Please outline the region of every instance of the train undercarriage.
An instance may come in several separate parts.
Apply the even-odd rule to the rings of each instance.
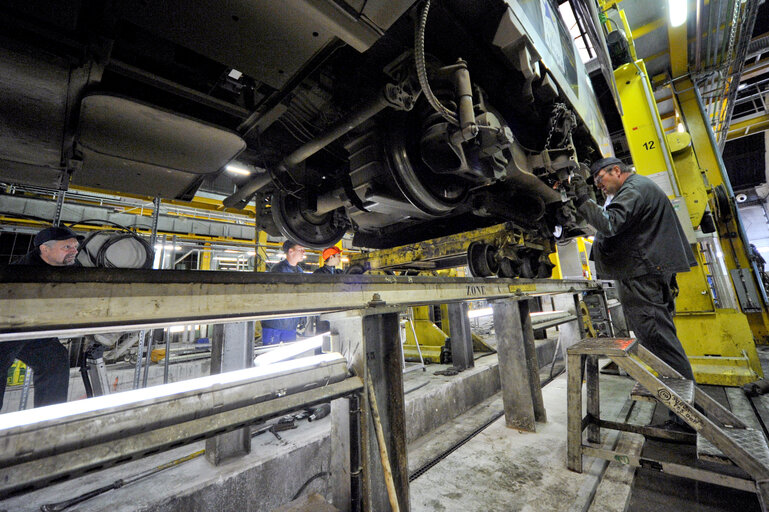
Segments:
[[[308,1],[236,3],[225,8],[204,2],[54,2],[38,1],[49,9],[36,9],[17,1],[4,8],[6,29],[0,41],[0,67],[9,79],[1,108],[9,114],[1,131],[0,178],[2,182],[53,188],[77,186],[170,199],[186,199],[223,177],[228,164],[244,165],[252,172],[248,178],[233,180],[223,206],[240,209],[254,201],[260,229],[313,248],[328,247],[351,231],[355,247],[383,249],[508,223],[535,245],[549,248],[554,240],[586,233],[573,205],[567,179],[576,172],[587,176],[587,164],[610,152],[609,139],[590,84],[570,36],[550,0],[522,3],[503,0],[419,2]],[[512,261],[513,269],[502,274],[540,274],[509,254],[494,261]],[[24,106],[37,103],[33,114]]]

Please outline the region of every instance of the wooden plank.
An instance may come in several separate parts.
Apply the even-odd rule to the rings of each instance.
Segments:
[[[630,353],[633,353],[637,345],[636,340],[632,338],[586,338],[568,348],[567,353],[576,355],[580,354],[585,355],[613,356],[617,357],[626,356]]]

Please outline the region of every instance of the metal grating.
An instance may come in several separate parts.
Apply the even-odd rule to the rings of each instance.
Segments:
[[[739,445],[746,452],[750,454],[766,467],[769,468],[769,449],[765,438],[761,431],[750,429],[736,429],[726,427],[721,429],[725,434]],[[698,433],[697,440],[697,454],[700,459],[721,463],[731,464],[734,462],[724,454],[710,441]]]
[[[669,388],[684,401],[693,405],[694,397],[695,383],[691,380],[663,377],[659,379]],[[642,401],[657,402],[656,396],[645,388],[640,383],[636,383],[630,394],[631,399]]]

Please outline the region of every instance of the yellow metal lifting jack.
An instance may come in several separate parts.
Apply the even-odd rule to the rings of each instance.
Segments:
[[[618,67],[614,74],[623,109],[622,120],[636,171],[654,180],[670,197],[695,251],[699,266],[677,276],[680,291],[675,322],[679,337],[690,360],[698,383],[737,386],[756,380],[763,375],[756,351],[756,339],[765,343],[769,338],[769,318],[764,300],[758,298],[762,289],[748,257],[747,242],[732,200],[728,179],[710,126],[703,114],[697,88],[686,74],[672,82],[673,98],[683,125],[687,130],[665,135],[650,81],[643,60],[637,60]]]

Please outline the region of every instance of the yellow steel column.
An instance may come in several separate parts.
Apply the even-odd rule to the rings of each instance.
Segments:
[[[673,27],[669,21],[667,26],[669,49],[669,58],[672,77],[675,79],[688,74],[688,52],[687,23],[683,23],[677,27]]]
[[[432,321],[430,317],[430,306],[417,306],[412,308],[413,326],[413,331],[411,320],[406,321],[405,337],[405,341],[403,345],[404,356],[408,359],[419,359],[419,354],[416,345],[418,341],[423,359],[427,362],[440,363],[442,349],[445,345],[448,335],[436,325]]]
[[[254,272],[266,272],[266,262],[267,256],[266,251],[267,233],[263,231],[257,231],[255,243],[255,259]]]
[[[723,184],[729,191],[729,199],[733,202],[733,196],[726,171],[708,119],[704,116],[701,99],[695,85],[687,78],[676,82],[675,88],[682,115],[692,136],[692,143],[699,166],[703,171],[709,184],[713,188]],[[719,233],[722,239],[724,261],[729,270],[740,268],[751,269],[752,278],[757,279],[748,258],[748,243],[737,211],[731,220],[726,222],[721,219],[716,219]],[[769,316],[764,305],[763,312],[746,313],[753,334],[760,343],[769,343]]]
[[[644,63],[640,60],[633,63],[626,64],[613,71],[624,112],[622,119],[629,147],[636,169],[656,182],[668,196],[678,196],[678,187],[672,167],[672,158],[662,128],[656,103],[653,102],[653,95]]]
[[[203,248],[200,253],[200,270],[211,270],[211,262],[212,258],[211,245],[210,243],[205,243]]]
[[[705,177],[710,178],[707,166],[700,157],[700,147],[708,138],[702,138],[701,127],[690,126],[691,142],[685,134],[676,134],[666,138],[662,132],[658,111],[651,92],[651,86],[642,61],[623,65],[614,72],[624,112],[622,119],[636,171],[652,179],[672,198],[680,197],[684,199],[689,215],[689,226],[684,226],[687,231],[699,225],[708,200]],[[762,375],[748,319],[741,311],[715,307],[710,290],[709,273],[702,251],[695,250],[699,265],[691,271],[678,275],[680,293],[677,303],[678,313],[675,318],[679,337],[691,362],[697,381],[704,384],[739,385],[752,381]],[[684,110],[693,108],[691,102],[679,95],[678,100]],[[677,89],[694,91],[692,85],[683,85],[684,79],[676,82]]]

